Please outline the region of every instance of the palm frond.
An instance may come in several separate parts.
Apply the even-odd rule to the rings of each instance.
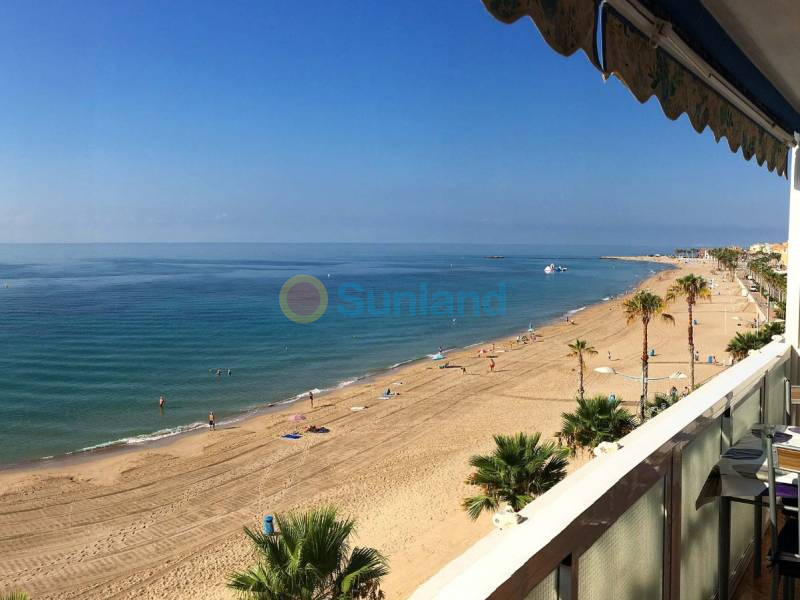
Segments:
[[[336,583],[337,590],[349,597],[353,597],[355,592],[366,585],[370,588],[374,582],[378,581],[389,572],[387,559],[376,550],[372,548],[362,548],[358,547],[353,550],[348,561],[337,578]]]
[[[343,595],[340,585],[346,578],[348,587],[347,598],[381,598],[379,582],[372,574],[385,574],[386,561],[376,550],[364,547],[350,552],[349,539],[355,530],[355,522],[349,518],[340,518],[334,508],[324,507],[302,513],[277,514],[274,520],[279,533],[270,536],[245,528],[254,548],[259,562],[245,570],[231,574],[227,583],[240,597],[258,600],[318,599],[338,598]],[[372,557],[374,562],[370,565],[364,562],[365,557]]]

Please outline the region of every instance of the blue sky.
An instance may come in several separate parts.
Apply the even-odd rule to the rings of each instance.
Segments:
[[[507,27],[491,18],[479,0],[443,2],[99,2],[5,2],[0,36],[0,241],[327,241],[714,244],[786,237],[787,181],[715,143],[710,132],[697,136],[685,117],[674,123],[665,118],[655,100],[640,106],[616,79],[605,83],[581,53],[567,60],[548,48],[528,19]]]

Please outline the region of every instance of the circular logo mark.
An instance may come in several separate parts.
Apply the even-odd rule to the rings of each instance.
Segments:
[[[281,290],[279,298],[280,306],[284,314],[291,320],[298,323],[310,323],[318,319],[325,312],[328,302],[328,293],[321,281],[311,275],[297,275],[286,281]]]

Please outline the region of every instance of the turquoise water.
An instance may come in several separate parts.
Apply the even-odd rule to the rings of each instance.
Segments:
[[[202,425],[211,409],[221,421],[271,403],[287,401],[312,388],[329,389],[408,360],[435,353],[438,347],[452,348],[527,329],[622,292],[660,268],[654,264],[598,260],[601,254],[643,252],[641,248],[584,248],[576,250],[528,246],[295,245],[0,245],[0,410],[3,420],[0,464],[65,454],[111,443],[138,443]],[[425,283],[430,297],[436,291],[488,293],[506,287],[505,315],[473,315],[467,300],[465,315],[409,315],[407,301],[398,316],[342,316],[337,307],[354,308],[337,297],[337,287],[346,282],[357,283],[380,300],[383,292],[417,291]],[[287,278],[306,273],[321,279],[330,297],[324,316],[311,324],[298,324],[287,319],[279,307],[279,292]],[[568,272],[545,276],[542,267],[551,262],[567,265]],[[167,397],[167,410],[161,413],[156,404],[161,393]],[[486,260],[485,255],[505,255],[503,260]],[[208,370],[224,369],[220,377]]]

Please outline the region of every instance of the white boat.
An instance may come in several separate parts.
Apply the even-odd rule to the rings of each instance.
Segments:
[[[567,267],[560,265],[556,266],[553,262],[544,268],[544,272],[547,273],[563,272],[567,271]]]

